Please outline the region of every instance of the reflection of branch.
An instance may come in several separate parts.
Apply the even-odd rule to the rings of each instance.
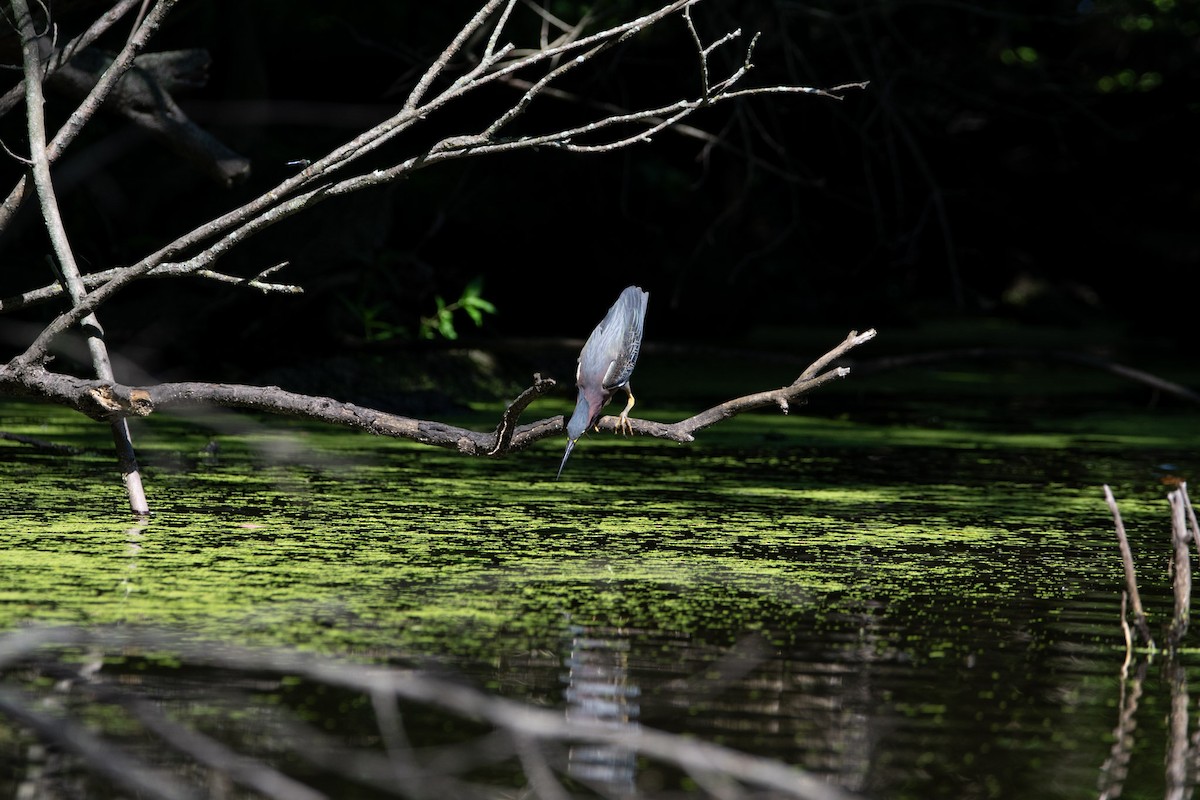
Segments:
[[[848,792],[782,762],[642,726],[629,730],[569,718],[559,711],[493,696],[466,685],[415,670],[366,665],[282,649],[256,650],[221,647],[133,629],[23,629],[0,637],[0,667],[9,668],[31,660],[30,670],[51,659],[42,671],[61,676],[66,669],[101,702],[117,703],[140,711],[132,716],[168,739],[170,745],[192,760],[236,772],[259,791],[283,775],[264,765],[203,737],[196,739],[178,723],[166,722],[155,712],[142,720],[139,683],[127,684],[101,671],[89,677],[78,676],[77,667],[55,653],[55,648],[70,654],[84,646],[102,653],[116,650],[169,653],[188,669],[207,668],[253,674],[256,679],[294,677],[313,685],[372,698],[399,700],[455,720],[486,724],[494,733],[456,745],[440,744],[429,759],[423,749],[408,754],[417,772],[405,772],[405,761],[392,759],[390,778],[377,772],[381,757],[377,748],[356,751],[340,749],[336,774],[374,786],[380,777],[388,794],[414,797],[447,795],[436,790],[458,786],[455,796],[495,796],[482,785],[467,783],[467,771],[433,773],[437,766],[495,762],[500,757],[509,765],[514,754],[531,788],[541,797],[567,796],[556,772],[562,766],[546,756],[542,750],[579,742],[615,745],[694,776],[720,797],[769,796],[805,800],[849,800]],[[88,732],[70,717],[51,717],[32,711],[37,703],[23,691],[0,686],[0,712],[82,757],[89,768],[103,772],[122,786],[153,798],[192,797],[191,789],[170,781],[154,786],[151,768],[125,755],[117,745]],[[242,716],[242,724],[259,726],[247,740],[269,733],[275,749],[314,737],[311,729],[276,728],[272,721],[283,714]],[[467,751],[464,759],[447,759],[450,746]],[[370,776],[350,770],[359,758]]]
[[[1186,669],[1177,658],[1170,658],[1165,665],[1165,677],[1169,685],[1170,697],[1170,709],[1168,715],[1168,744],[1165,759],[1165,798],[1183,798],[1188,796],[1194,787],[1189,780],[1190,762],[1193,755],[1188,737],[1189,711],[1190,704],[1187,687]],[[1188,549],[1185,542],[1183,549],[1186,555]]]
[[[1120,690],[1119,715],[1117,725],[1113,732],[1113,743],[1108,757],[1101,767],[1100,772],[1098,800],[1114,800],[1121,795],[1135,743],[1134,732],[1137,727],[1136,715],[1143,690],[1148,664],[1147,660],[1143,659],[1139,662],[1135,675],[1130,679],[1123,670],[1120,679]]]
[[[484,433],[433,421],[413,419],[323,397],[303,395],[272,387],[191,382],[162,384],[140,387],[117,384],[111,381],[88,380],[35,368],[17,370],[0,364],[0,393],[35,397],[71,407],[99,420],[148,415],[157,410],[182,407],[211,406],[251,409],[362,429],[377,434],[455,449],[466,455],[502,456],[564,431],[561,415],[518,426],[518,415],[536,398],[555,386],[554,381],[535,376],[535,383],[509,405],[495,431]],[[787,413],[793,401],[830,381],[850,374],[847,366],[825,370],[832,361],[875,337],[875,331],[851,332],[843,342],[810,365],[792,384],[781,388],[735,398],[672,425],[640,419],[629,419],[634,433],[684,443],[693,441],[697,432],[746,411],[774,406]],[[607,416],[597,424],[601,430],[617,431],[615,417]]]

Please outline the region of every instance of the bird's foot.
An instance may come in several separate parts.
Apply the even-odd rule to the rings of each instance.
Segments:
[[[628,418],[626,413],[622,412],[618,417],[616,425],[616,432],[626,436],[633,436],[633,427],[631,422]]]

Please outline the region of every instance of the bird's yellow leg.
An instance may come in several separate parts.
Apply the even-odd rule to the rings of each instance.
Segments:
[[[628,397],[627,404],[620,414],[617,423],[616,430],[624,435],[633,435],[632,425],[628,418],[628,414],[634,405],[635,399],[627,383],[625,387]]]

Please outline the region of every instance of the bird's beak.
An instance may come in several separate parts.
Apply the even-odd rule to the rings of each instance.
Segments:
[[[578,439],[568,439],[565,452],[556,477],[557,481],[560,477],[563,469]]]

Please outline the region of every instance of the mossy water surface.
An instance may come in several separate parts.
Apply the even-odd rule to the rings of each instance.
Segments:
[[[641,719],[798,763],[883,797],[1082,796],[1108,751],[1124,650],[1118,623],[1121,571],[1100,483],[1114,485],[1136,545],[1150,565],[1166,553],[1163,475],[1195,471],[1200,425],[1179,411],[1044,413],[1005,420],[973,403],[865,407],[850,401],[841,411],[828,402],[810,415],[752,415],[716,427],[691,446],[592,435],[581,443],[560,482],[553,481],[563,443],[551,440],[502,460],[483,460],[351,432],[225,415],[188,421],[152,418],[135,429],[154,515],[142,523],[128,518],[101,427],[79,416],[28,405],[0,406],[0,429],[84,448],[68,457],[0,442],[0,623],[9,628],[38,623],[166,627],[225,642],[282,645],[363,659],[434,658],[505,694],[561,704],[563,663],[576,651],[580,633],[621,645],[628,680],[641,688]],[[747,647],[758,656],[738,679],[717,680],[720,664]],[[1147,603],[1160,612],[1168,591],[1165,574],[1146,568]],[[1160,786],[1152,750],[1136,761],[1133,777],[1157,792]]]

